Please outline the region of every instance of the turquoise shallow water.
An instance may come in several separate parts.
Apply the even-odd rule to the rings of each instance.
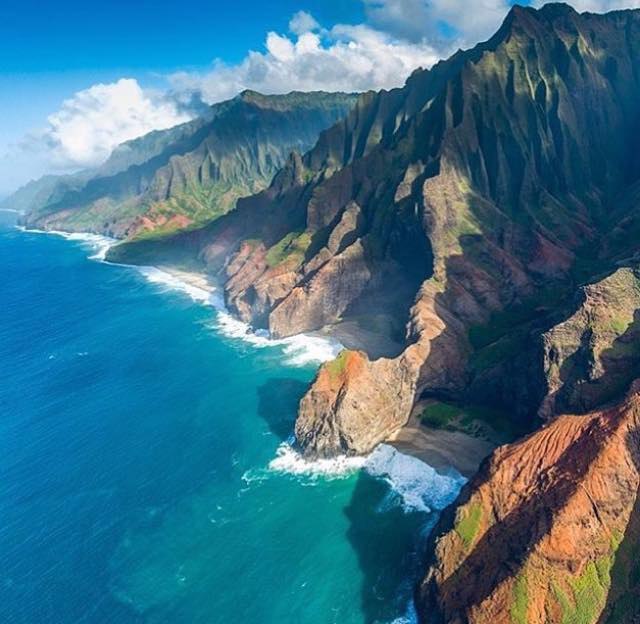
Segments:
[[[302,467],[289,452],[279,463],[295,472],[278,471],[271,463],[292,431],[297,403],[317,365],[293,366],[286,345],[261,348],[223,333],[217,313],[180,292],[150,282],[135,269],[108,265],[87,258],[93,252],[84,243],[3,227],[0,238],[0,621],[16,623],[255,623],[348,624],[401,621],[407,616],[412,581],[417,573],[419,545],[433,516],[427,509],[444,506],[459,486],[459,480],[440,476],[384,449],[367,468],[336,477],[294,473]]]

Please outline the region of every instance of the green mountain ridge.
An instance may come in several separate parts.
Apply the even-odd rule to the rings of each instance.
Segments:
[[[104,164],[94,170],[60,178],[48,177],[28,185],[4,201],[3,205],[24,211],[26,225],[51,229],[97,232],[117,237],[154,236],[185,227],[194,227],[229,211],[239,196],[252,194],[266,187],[292,150],[304,151],[313,145],[320,131],[344,115],[355,101],[355,95],[322,93],[292,93],[285,95],[264,95],[246,90],[235,98],[212,106],[206,115],[167,130],[155,131],[118,147]]]
[[[462,51],[428,71],[417,70],[401,89],[363,94],[348,116],[321,134],[315,146],[303,156],[294,155],[265,191],[239,201],[236,210],[206,227],[155,241],[128,242],[111,249],[110,259],[127,262],[167,262],[203,267],[223,283],[227,305],[240,318],[277,336],[356,325],[361,344],[323,367],[300,404],[295,438],[309,458],[366,453],[403,427],[420,401],[433,400],[508,419],[514,431],[543,429],[496,452],[444,517],[429,549],[424,581],[416,596],[422,622],[600,622],[612,608],[604,598],[627,591],[611,571],[622,533],[625,553],[637,544],[634,516],[640,482],[638,423],[638,265],[640,77],[640,10],[580,14],[564,4],[549,4],[539,10],[515,6],[493,38],[471,50]]]

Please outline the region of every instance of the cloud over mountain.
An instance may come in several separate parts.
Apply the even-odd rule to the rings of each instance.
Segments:
[[[48,116],[46,126],[25,138],[22,147],[28,151],[46,148],[52,168],[63,170],[81,167],[91,167],[105,160],[116,145],[156,129],[167,128],[188,120],[191,115],[180,109],[176,102],[157,92],[142,89],[135,79],[125,78],[109,84],[97,84],[76,93],[64,102],[59,110]]]
[[[291,34],[267,33],[264,52],[250,51],[239,65],[228,65],[218,62],[209,71],[200,73],[178,73],[169,77],[176,94],[199,94],[205,102],[211,103],[231,97],[246,88],[268,93],[287,92],[293,90],[359,91],[400,86],[406,77],[418,66],[429,67],[440,57],[435,49],[425,41],[416,43],[403,40],[363,24],[357,25],[338,24],[327,30],[321,27],[311,15],[302,12],[295,15],[289,23]]]
[[[294,90],[360,91],[401,86],[408,75],[417,67],[428,67],[457,47],[465,47],[489,36],[509,10],[513,0],[477,0],[471,7],[466,0],[363,0],[366,18],[362,24],[338,24],[325,28],[309,13],[300,11],[291,17],[288,33],[267,32],[263,50],[252,50],[236,65],[217,60],[206,70],[179,72],[166,76],[167,87],[165,92],[143,88],[135,78],[123,78],[110,84],[97,84],[74,94],[49,116],[43,128],[31,133],[0,160],[0,168],[14,167],[16,161],[32,165],[31,176],[47,171],[61,172],[94,166],[102,162],[116,145],[151,131],[175,125],[197,115],[200,106],[230,98],[247,88],[267,93],[282,93]],[[575,0],[571,3],[579,10],[601,11],[640,6],[640,0]],[[533,0],[536,7],[544,4],[543,0]]]

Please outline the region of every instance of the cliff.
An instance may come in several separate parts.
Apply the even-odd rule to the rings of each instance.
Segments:
[[[416,595],[423,622],[541,622],[638,622],[638,572],[639,404],[640,351],[638,347],[640,195],[640,10],[581,15],[567,5],[549,4],[538,10],[514,6],[494,37],[427,70],[417,70],[401,89],[362,94],[348,115],[323,132],[309,152],[292,154],[266,189],[238,200],[234,210],[178,233],[126,241],[109,251],[111,261],[189,265],[207,270],[223,284],[226,304],[240,318],[279,337],[318,330],[335,331],[346,324],[381,340],[379,345],[347,350],[321,368],[300,406],[295,432],[300,447],[308,457],[366,453],[405,424],[418,401],[438,401],[477,415],[497,411],[516,431],[538,431],[495,452],[441,520],[429,550],[426,576]],[[155,179],[162,191],[187,178],[176,162]]]
[[[26,225],[47,229],[97,232],[120,238],[158,237],[181,229],[198,227],[232,209],[238,197],[252,194],[267,187],[292,150],[305,151],[315,143],[319,133],[346,114],[355,101],[355,95],[323,93],[297,93],[269,96],[246,90],[235,99],[214,105],[201,117],[171,129],[154,132],[119,146],[105,163],[96,169],[72,176],[48,177],[25,186],[4,202],[24,212]]]
[[[529,624],[550,622],[629,623],[640,619],[638,552],[640,512],[640,387],[636,386],[619,405],[584,415],[564,415],[522,441],[498,449],[462,493],[457,505],[444,515],[434,537],[432,565],[417,592],[419,612],[424,623],[500,623]]]
[[[584,362],[574,367],[570,383],[558,378],[561,358],[576,363],[587,351],[551,345],[567,335],[559,326],[576,314],[574,332],[581,333],[578,309],[585,284],[603,279],[621,266],[637,265],[624,233],[637,226],[638,161],[637,157],[640,36],[640,13],[633,11],[580,15],[566,5],[551,4],[538,11],[516,6],[493,38],[471,50],[458,53],[427,71],[417,69],[402,89],[363,94],[347,117],[322,133],[315,147],[302,157],[292,157],[267,190],[238,202],[237,210],[208,227],[161,241],[124,245],[111,251],[113,260],[148,261],[156,257],[199,263],[223,281],[227,305],[244,320],[279,337],[349,324],[384,337],[387,348],[375,354],[353,355],[361,364],[329,385],[322,370],[302,405],[296,432],[308,455],[366,452],[406,422],[415,400],[427,397],[503,410],[522,430],[575,404],[564,399],[594,373]],[[608,365],[607,387],[623,389],[630,376]],[[605,331],[593,354],[597,357],[616,336]],[[634,303],[621,303],[620,322],[626,322]],[[596,396],[585,407],[597,406]]]

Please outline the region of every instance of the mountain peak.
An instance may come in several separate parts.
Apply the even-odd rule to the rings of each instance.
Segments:
[[[538,22],[542,21],[551,22],[556,20],[579,15],[577,11],[571,6],[565,3],[559,2],[554,2],[543,5],[540,9],[532,7],[515,4],[510,10],[499,32],[506,28],[510,29],[516,25],[525,26],[532,23],[533,21]]]

